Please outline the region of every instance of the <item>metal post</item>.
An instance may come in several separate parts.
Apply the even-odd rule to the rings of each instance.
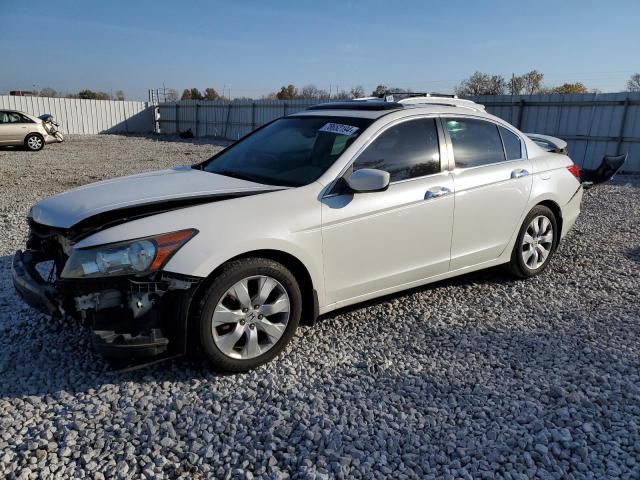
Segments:
[[[232,105],[233,104],[229,103],[227,113],[226,121],[224,127],[224,129],[223,138],[227,139],[227,133],[230,120],[231,109]]]
[[[251,108],[251,129],[252,131],[255,130],[256,126],[255,119],[255,112],[256,104],[254,103],[252,103]]]
[[[180,133],[179,128],[179,105],[176,101],[175,108],[175,126],[176,132],[174,133],[178,134]]]
[[[523,113],[525,105],[525,101],[524,99],[520,99],[519,104],[518,116],[517,123],[517,127],[520,131],[522,128],[522,123]]]
[[[624,132],[626,121],[627,113],[630,101],[630,98],[627,96],[625,99],[624,104],[621,122],[619,133],[617,141],[616,151],[616,155],[620,155],[621,145],[622,145]]]
[[[283,116],[286,116],[287,114],[287,110],[288,104],[285,102],[283,105]]]
[[[198,137],[199,127],[199,107],[200,107],[199,103],[196,103],[195,110],[195,137]]]

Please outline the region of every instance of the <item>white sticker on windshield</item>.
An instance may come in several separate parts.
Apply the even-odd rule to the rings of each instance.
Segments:
[[[337,134],[341,135],[350,136],[357,132],[360,129],[357,127],[343,124],[331,123],[326,123],[323,127],[319,129],[320,132],[324,132]]]

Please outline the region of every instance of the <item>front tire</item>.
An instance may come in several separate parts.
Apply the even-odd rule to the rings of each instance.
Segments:
[[[24,142],[25,148],[30,151],[38,151],[43,149],[45,143],[42,136],[36,133],[33,133],[26,136]]]
[[[199,323],[200,343],[207,358],[216,369],[228,372],[245,372],[268,362],[278,355],[291,340],[299,323],[302,309],[302,297],[299,285],[291,272],[281,264],[272,260],[263,258],[248,258],[230,262],[224,266],[209,287],[202,300],[198,319]]]
[[[509,266],[510,271],[515,275],[521,278],[528,278],[542,273],[548,266],[557,246],[560,233],[555,215],[548,207],[541,205],[536,205],[526,217],[516,239]]]

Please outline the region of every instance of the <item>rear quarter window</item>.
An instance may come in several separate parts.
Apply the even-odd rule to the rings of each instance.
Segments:
[[[519,137],[515,134],[509,130],[503,127],[499,127],[502,138],[504,145],[507,160],[514,160],[519,159],[524,157],[523,152],[522,143]]]

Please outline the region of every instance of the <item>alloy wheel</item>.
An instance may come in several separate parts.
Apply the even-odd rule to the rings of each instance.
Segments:
[[[528,226],[523,237],[521,248],[522,259],[527,268],[534,270],[538,269],[546,262],[553,247],[554,236],[552,223],[546,216],[541,215],[534,218]]]
[[[42,144],[42,140],[40,137],[36,136],[31,136],[27,141],[28,147],[33,150],[37,150],[41,148]]]
[[[229,357],[243,360],[255,358],[270,350],[284,335],[289,320],[290,308],[290,301],[289,296],[281,283],[269,276],[259,275],[245,278],[239,281],[226,291],[217,304],[212,317],[212,331],[214,342],[220,351]]]

